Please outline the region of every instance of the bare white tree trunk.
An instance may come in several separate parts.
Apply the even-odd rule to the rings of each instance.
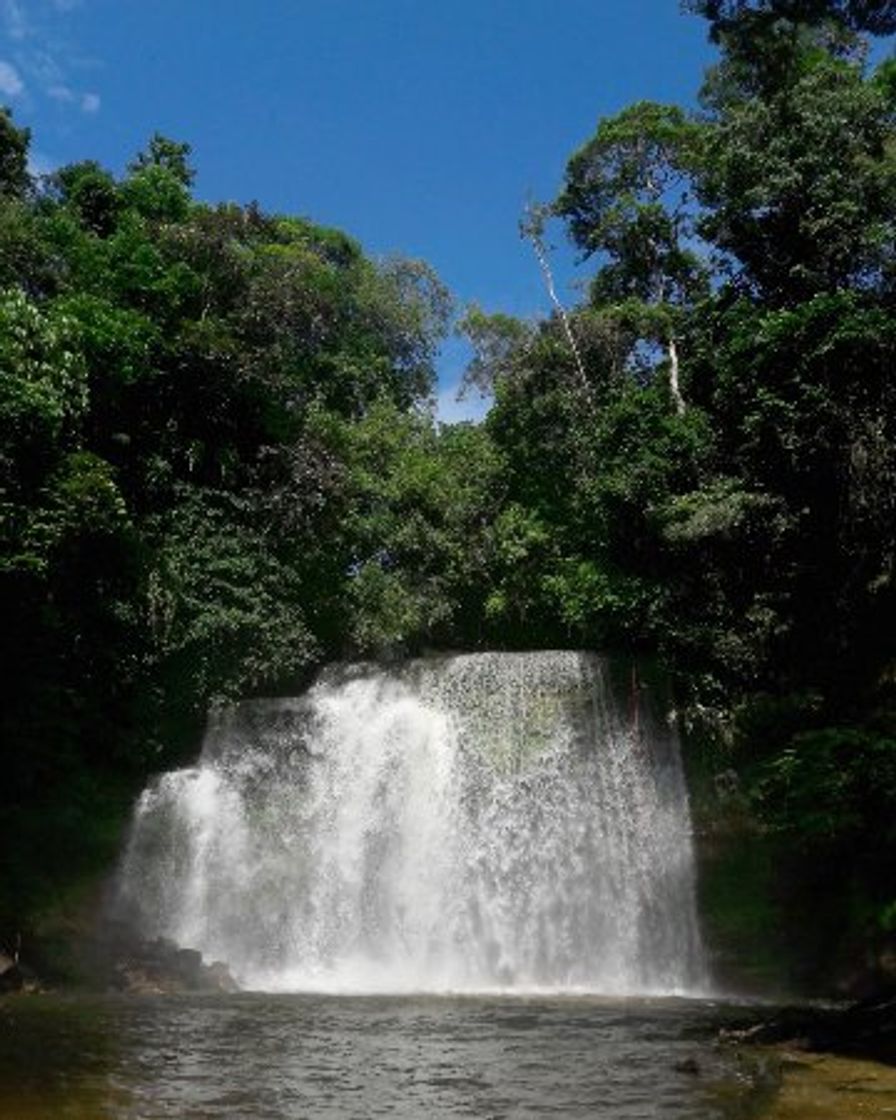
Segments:
[[[531,242],[544,278],[549,297],[558,314],[573,357],[579,381],[584,392],[589,397],[591,392],[585,369],[566,309],[558,297],[547,253],[541,233],[543,219],[541,215],[530,210],[526,221],[521,223],[521,231]]]
[[[680,368],[678,351],[675,337],[670,335],[667,344],[667,351],[669,363],[669,386],[678,415],[683,415],[687,409],[680,388],[679,376]]]

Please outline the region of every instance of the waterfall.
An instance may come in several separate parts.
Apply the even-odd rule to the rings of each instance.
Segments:
[[[575,651],[516,654],[489,653],[416,660],[391,669],[366,665],[331,668],[300,698],[245,702],[213,716],[197,766],[163,775],[142,794],[119,876],[118,895],[147,936],[164,936],[227,963],[245,986],[274,990],[363,991],[545,989],[625,994],[691,992],[703,984],[688,806],[676,735],[655,717],[634,686],[614,689],[607,660]]]

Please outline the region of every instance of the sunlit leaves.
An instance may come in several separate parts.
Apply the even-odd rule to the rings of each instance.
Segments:
[[[0,293],[0,424],[3,430],[0,446],[13,448],[38,441],[54,442],[80,420],[88,404],[86,371],[78,346],[76,326],[72,318],[52,313],[46,314],[17,290]]]

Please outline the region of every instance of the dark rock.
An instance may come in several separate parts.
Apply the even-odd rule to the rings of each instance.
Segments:
[[[700,1074],[700,1068],[696,1059],[691,1056],[675,1063],[673,1068],[677,1072],[695,1076]]]
[[[896,1064],[896,996],[891,994],[861,1001],[845,1008],[787,1008],[770,1019],[748,1027],[720,1032],[720,1040],[759,1045],[785,1045],[789,1048],[870,1058],[890,1064]]]
[[[201,986],[203,963],[202,955],[199,951],[185,948],[175,950],[172,954],[170,962],[172,970],[183,982],[186,987],[192,989]]]
[[[30,993],[40,991],[41,987],[37,977],[33,971],[20,961],[14,961],[4,955],[1,963],[6,967],[0,967],[0,994],[6,994],[16,992]]]
[[[0,949],[0,994],[6,994],[16,992],[33,992],[40,991],[41,987],[36,973],[22,961],[19,954],[21,939],[17,935],[15,951],[11,954]]]
[[[7,993],[21,990],[24,980],[20,967],[16,963],[12,963],[0,973],[0,993]]]
[[[239,991],[239,986],[233,977],[226,963],[221,961],[216,961],[205,967],[203,977],[209,989],[225,992]]]
[[[236,991],[239,987],[224,962],[205,963],[199,951],[181,947],[162,938],[147,941],[133,935],[125,936],[118,929],[115,941],[108,944],[105,959],[105,984],[117,990],[139,994],[164,994],[188,991]]]

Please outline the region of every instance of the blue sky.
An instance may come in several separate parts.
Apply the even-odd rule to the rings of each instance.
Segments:
[[[702,20],[682,15],[675,0],[187,0],[0,0],[0,97],[33,132],[33,161],[39,170],[90,157],[119,173],[155,130],[193,144],[198,196],[209,201],[256,199],[264,209],[301,214],[351,232],[373,256],[396,252],[432,263],[461,304],[471,301],[526,317],[547,310],[547,301],[535,261],[516,229],[526,201],[555,195],[569,154],[591,134],[598,118],[641,98],[692,104],[703,68],[712,57]],[[450,399],[465,356],[457,344],[447,346],[441,362],[442,416],[458,415]],[[556,267],[567,289],[574,274],[570,252],[560,249]]]

